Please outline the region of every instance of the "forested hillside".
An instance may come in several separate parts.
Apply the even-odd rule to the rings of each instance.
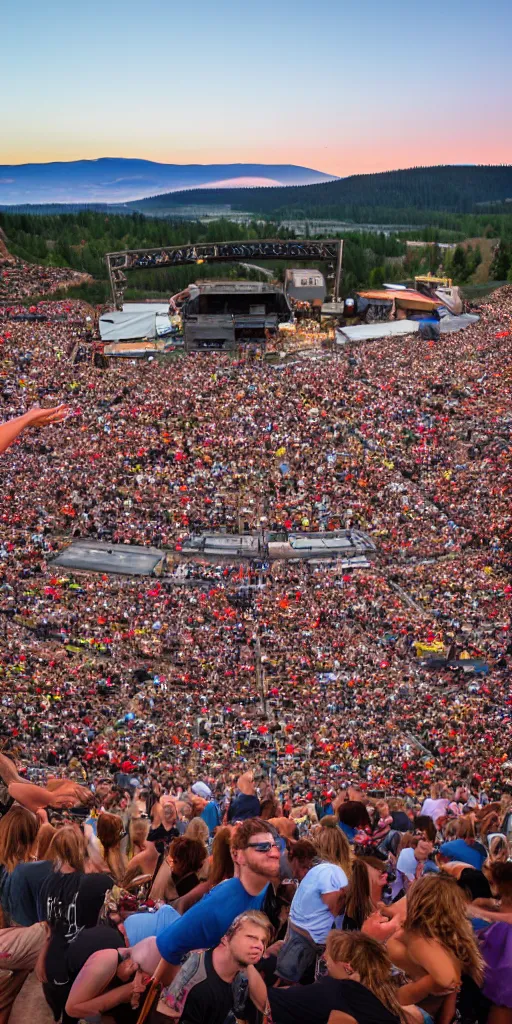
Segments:
[[[225,220],[214,221],[206,225],[197,222],[154,219],[137,214],[126,216],[111,215],[98,212],[80,212],[70,215],[33,216],[26,214],[0,213],[0,224],[10,253],[30,262],[61,267],[67,266],[91,275],[96,282],[80,292],[92,302],[103,302],[109,297],[109,290],[105,253],[134,247],[151,248],[161,245],[178,245],[191,242],[277,237],[289,237],[290,232],[268,222],[241,225]],[[387,260],[405,257],[405,243],[396,237],[378,233],[354,232],[346,239],[344,249],[344,279],[347,287],[361,286],[382,277]],[[126,298],[146,295],[169,295],[197,278],[223,276],[246,277],[251,274],[241,264],[211,265],[205,264],[130,273]],[[266,264],[275,270],[276,276],[284,274],[284,263]]]
[[[248,225],[219,220],[204,224],[199,222],[146,217],[136,213],[128,215],[84,211],[65,215],[37,215],[0,213],[0,238],[4,238],[9,253],[29,262],[46,266],[65,267],[91,275],[95,281],[67,293],[97,303],[107,302],[110,294],[105,253],[130,248],[147,248],[204,241],[288,237],[293,233],[271,221],[254,222]],[[403,235],[362,230],[345,233],[343,260],[343,292],[370,284],[378,286],[385,280],[411,280],[417,272],[444,270],[459,283],[468,283],[483,260],[477,239],[491,239],[491,252],[500,238],[489,274],[494,280],[505,280],[512,271],[512,215],[482,214],[440,214],[432,215],[439,223],[449,218],[450,230],[434,226]],[[240,264],[205,264],[131,273],[128,277],[126,298],[166,297],[198,278],[259,276],[257,271],[249,271]],[[472,239],[474,244],[449,251],[431,244],[422,248],[408,248],[404,240],[412,235],[426,243]],[[284,263],[266,264],[280,278],[284,272]]]
[[[512,205],[512,165],[499,166],[454,166],[420,167],[374,174],[358,175],[335,181],[311,185],[279,188],[233,189],[203,189],[157,196],[131,204],[139,210],[151,213],[180,206],[230,204],[233,208],[270,215],[276,218],[305,215],[309,217],[346,218],[361,220],[375,218],[375,210],[386,211],[395,222],[398,210],[402,217],[412,216],[412,212],[441,211],[460,213],[478,212],[483,204],[502,204],[510,199]]]

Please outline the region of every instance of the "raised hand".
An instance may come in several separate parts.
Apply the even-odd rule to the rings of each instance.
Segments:
[[[55,407],[46,409],[35,407],[27,412],[28,425],[35,427],[43,427],[55,423],[60,422],[66,418],[70,412],[70,407],[65,404],[61,404]]]

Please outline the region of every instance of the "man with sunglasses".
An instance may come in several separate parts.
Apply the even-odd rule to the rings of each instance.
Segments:
[[[231,852],[237,876],[222,882],[209,892],[178,921],[174,923],[157,937],[144,940],[149,944],[155,944],[162,958],[157,975],[164,983],[169,984],[177,974],[182,957],[193,950],[208,949],[217,945],[228,930],[235,918],[249,910],[262,910],[270,881],[279,882],[280,848],[265,820],[255,818],[244,821],[233,830],[231,841]]]

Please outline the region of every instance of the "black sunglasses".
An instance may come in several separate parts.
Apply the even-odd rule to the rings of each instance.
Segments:
[[[251,848],[261,853],[267,853],[273,848],[280,849],[279,844],[273,841],[260,841],[262,842],[250,843],[247,844],[247,848]]]

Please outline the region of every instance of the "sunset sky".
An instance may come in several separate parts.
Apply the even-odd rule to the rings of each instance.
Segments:
[[[188,4],[171,0],[90,0],[82,5],[65,0],[3,1],[2,10],[2,109],[0,113],[0,163],[7,164],[115,156],[138,157],[173,163],[263,162],[300,164],[339,175],[437,163],[512,163],[512,61],[510,55],[512,19],[510,0],[425,2],[361,0],[192,0]]]

